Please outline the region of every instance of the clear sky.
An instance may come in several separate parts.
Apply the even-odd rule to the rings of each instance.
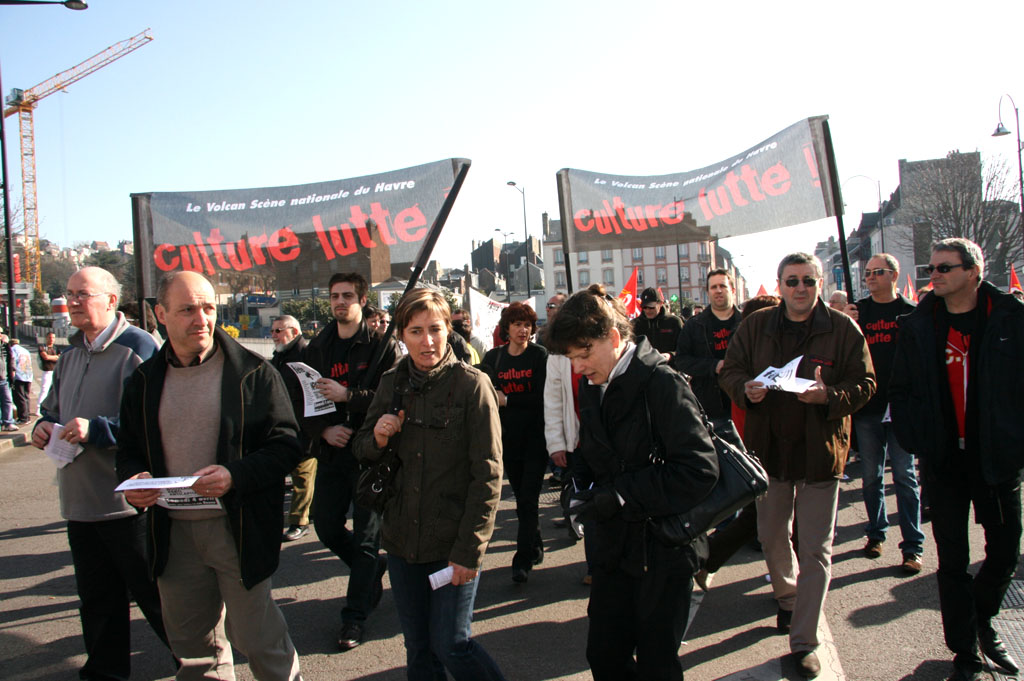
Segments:
[[[496,228],[523,233],[521,196],[506,181],[525,187],[531,235],[541,237],[540,212],[558,216],[555,174],[563,166],[629,176],[681,172],[715,163],[810,115],[829,114],[850,231],[877,204],[879,180],[883,199],[898,185],[897,161],[940,157],[952,149],[1004,156],[1016,167],[1013,137],[992,138],[1000,94],[1009,93],[1024,105],[1024,72],[1021,68],[1023,2],[732,2],[560,1],[484,2],[217,1],[93,0],[82,13],[56,6],[0,7],[0,64],[4,94],[14,87],[26,89],[149,27],[156,40],[39,104],[35,117],[41,235],[64,245],[79,241],[131,239],[131,192],[209,190],[299,184],[367,175],[461,155],[474,163],[434,255],[445,267],[468,263],[471,240],[490,239]],[[755,289],[784,251],[807,250],[834,231],[834,219],[779,237],[732,244]],[[20,205],[20,158],[15,117],[7,118],[12,204]],[[1003,122],[1013,130],[1013,108],[1004,101]]]

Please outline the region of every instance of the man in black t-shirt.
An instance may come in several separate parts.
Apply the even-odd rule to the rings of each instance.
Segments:
[[[654,349],[661,353],[666,360],[672,363],[679,335],[683,327],[683,323],[681,319],[667,312],[664,300],[659,291],[653,288],[646,288],[641,294],[640,298],[641,306],[641,314],[632,321],[634,335],[638,337],[642,336],[646,337]]]
[[[718,434],[725,439],[738,444],[738,436],[731,420],[731,402],[718,383],[718,375],[723,364],[730,337],[739,325],[742,316],[735,304],[735,282],[733,276],[725,269],[714,269],[708,273],[707,284],[711,306],[686,322],[679,336],[676,348],[674,365],[677,370],[691,377],[690,382],[691,388],[707,414]]]
[[[330,305],[336,323],[327,325],[308,345],[304,354],[306,363],[322,375],[315,387],[325,397],[336,403],[337,412],[303,419],[303,429],[310,438],[313,453],[318,459],[312,515],[315,529],[321,542],[347,564],[351,570],[345,606],[341,612],[342,626],[338,640],[339,648],[344,651],[354,648],[363,641],[366,618],[380,601],[386,560],[380,553],[380,515],[352,502],[360,468],[350,448],[350,438],[362,423],[382,374],[393,366],[398,356],[396,343],[390,339],[376,368],[370,366],[382,339],[369,329],[362,316],[362,308],[367,304],[367,281],[357,273],[335,273],[329,281]],[[353,529],[345,527],[350,504],[353,509]]]

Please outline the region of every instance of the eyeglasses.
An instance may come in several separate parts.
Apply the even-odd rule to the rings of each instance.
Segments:
[[[89,298],[105,295],[110,295],[109,293],[103,292],[92,293],[65,291],[64,296],[68,302],[81,302]]]
[[[890,272],[894,272],[894,270],[890,268],[878,268],[874,269],[866,269],[864,274],[865,278],[872,276],[880,277],[885,275],[885,273]]]
[[[811,277],[805,277],[801,279],[794,277],[784,280],[785,285],[790,288],[795,288],[801,284],[808,288],[813,288],[817,286],[818,280]]]
[[[926,272],[930,275],[937,271],[942,274],[946,274],[957,268],[969,269],[974,266],[962,263],[952,264],[943,263],[936,266],[931,264],[924,268]]]
[[[271,334],[281,333],[286,329],[280,328],[282,329],[271,329]]]
[[[647,310],[654,310],[658,309],[658,305],[644,305],[643,304],[642,309]]]
[[[553,309],[557,309],[560,305],[552,303],[547,303],[545,307],[549,310]]]

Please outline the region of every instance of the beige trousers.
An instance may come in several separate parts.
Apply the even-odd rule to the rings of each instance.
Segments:
[[[309,457],[301,462],[291,473],[293,486],[292,497],[288,519],[289,525],[305,526],[309,524],[309,515],[314,493],[314,484],[316,475],[317,461],[315,457]]]
[[[838,480],[815,483],[800,481],[784,481],[771,477],[766,495],[757,502],[758,537],[762,545],[775,597],[781,609],[793,611],[790,635],[790,647],[793,652],[814,650],[819,644],[818,628],[831,576],[831,557],[839,488]],[[791,540],[794,518],[796,519],[799,556],[794,552]]]
[[[178,681],[205,679],[231,681],[235,679],[231,644],[247,656],[253,676],[260,681],[301,681],[298,656],[289,637],[284,616],[272,598],[270,578],[248,590],[242,585],[238,556],[227,518],[223,516],[204,520],[172,520],[168,563],[158,582],[163,610],[163,619],[172,650],[182,663],[176,677]]]

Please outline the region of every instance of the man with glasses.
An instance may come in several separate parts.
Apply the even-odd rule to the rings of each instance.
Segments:
[[[339,648],[345,652],[362,644],[367,618],[382,598],[382,581],[387,565],[386,557],[379,554],[381,517],[378,513],[352,502],[360,467],[352,453],[350,439],[362,423],[382,374],[394,365],[398,357],[397,344],[392,338],[382,351],[381,360],[372,373],[370,364],[382,341],[366,325],[361,312],[367,302],[368,284],[363,276],[354,272],[333,274],[329,282],[329,300],[335,323],[328,324],[306,347],[306,362],[323,376],[315,386],[322,395],[336,403],[336,413],[303,419],[303,428],[311,436],[313,452],[318,458],[313,512],[316,532],[321,542],[350,568],[345,607],[341,611],[342,626],[338,639]],[[351,506],[353,521],[352,530],[345,527]]]
[[[636,337],[646,337],[652,346],[656,350],[672,365],[679,335],[683,327],[682,320],[666,311],[664,301],[657,289],[651,288],[645,288],[640,297],[642,313],[633,320],[633,330]]]
[[[719,381],[731,398],[746,409],[744,436],[747,447],[759,457],[770,476],[767,494],[757,502],[758,530],[778,607],[776,626],[779,633],[788,633],[793,662],[801,674],[810,679],[820,674],[820,663],[815,651],[820,643],[818,631],[831,574],[831,557],[839,488],[849,446],[852,414],[868,402],[876,387],[869,349],[857,324],[849,316],[832,309],[819,297],[823,281],[820,262],[813,254],[795,253],[785,256],[777,268],[782,304],[755,312],[740,325],[729,344]],[[780,368],[801,357],[796,376],[813,381],[801,393],[770,389],[755,379],[768,367]],[[799,556],[794,551],[790,535],[795,521]]]
[[[296,420],[301,424],[304,414],[304,398],[301,385],[296,374],[287,364],[291,362],[301,362],[306,345],[297,319],[290,315],[284,315],[272,321],[271,332],[274,348],[270,362],[281,374],[289,395]],[[317,462],[310,452],[309,437],[302,431],[300,438],[305,457],[291,473],[292,487],[292,496],[288,518],[289,525],[281,538],[286,542],[296,541],[308,532],[310,509],[314,494]]]
[[[82,448],[72,461],[57,468],[57,477],[62,517],[67,520],[67,532],[81,605],[80,614],[87,658],[79,674],[81,678],[109,679],[130,677],[130,599],[134,599],[155,632],[167,644],[157,586],[151,579],[147,562],[147,517],[114,491],[119,482],[115,472],[115,446],[120,427],[119,410],[124,382],[137,366],[157,352],[157,344],[147,333],[129,324],[117,309],[122,287],[108,271],[97,267],[84,267],[69,278],[66,294],[71,323],[79,330],[68,338],[69,347],[55,367],[52,386],[42,405],[43,417],[35,424],[31,444],[43,450],[52,436]]]
[[[865,272],[865,281],[870,295],[847,307],[845,311],[858,322],[868,343],[879,389],[868,403],[852,418],[862,459],[862,491],[868,519],[865,529],[867,539],[863,552],[869,558],[875,559],[881,557],[888,527],[884,477],[886,456],[890,462],[896,493],[902,541],[899,547],[902,554],[901,568],[910,575],[921,572],[924,535],[921,529],[921,513],[920,492],[913,455],[901,447],[895,436],[889,413],[888,385],[892,369],[898,335],[897,317],[914,311],[915,305],[898,293],[899,265],[895,257],[884,252],[870,257]]]
[[[914,312],[899,319],[899,334],[889,392],[893,425],[901,445],[920,456],[922,481],[929,498],[938,562],[937,575],[945,642],[954,654],[954,681],[986,679],[979,650],[1007,672],[1017,674],[1018,666],[991,625],[1017,567],[1022,529],[1020,486],[1024,455],[1024,395],[1019,382],[1024,373],[1024,305],[984,280],[984,258],[978,245],[965,239],[951,238],[934,243],[928,268],[934,292],[922,299]],[[984,561],[974,577],[968,570],[971,560],[967,526],[973,505],[975,521],[985,528]]]

